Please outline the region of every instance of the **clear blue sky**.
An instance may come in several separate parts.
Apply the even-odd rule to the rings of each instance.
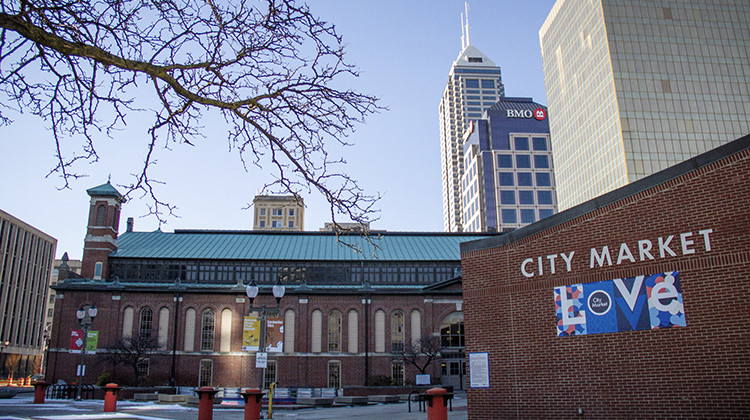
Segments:
[[[451,65],[461,50],[460,18],[465,2],[456,0],[363,1],[311,0],[312,12],[335,24],[347,47],[348,61],[357,65],[362,75],[352,83],[356,89],[380,97],[389,110],[368,118],[348,139],[356,145],[343,151],[348,163],[345,171],[359,180],[366,191],[381,194],[379,219],[371,227],[393,231],[443,231],[438,115],[438,107]],[[149,114],[129,116],[128,128],[109,137],[98,135],[99,163],[83,163],[78,169],[90,176],[74,181],[71,189],[61,190],[59,177],[44,178],[54,163],[52,138],[44,122],[31,115],[12,115],[16,121],[10,126],[0,127],[0,209],[58,239],[57,258],[67,251],[72,259],[81,258],[89,198],[84,190],[104,183],[111,174],[113,185],[130,183],[130,174],[139,171],[145,150],[146,128],[142,122]],[[171,218],[161,230],[188,229],[252,229],[252,210],[242,210],[269,178],[261,169],[243,170],[237,155],[229,152],[225,133],[212,130],[210,115],[204,120],[207,138],[195,147],[181,146],[159,152],[155,176],[166,182],[161,191],[162,198],[178,206],[178,218]],[[470,2],[471,43],[501,67],[507,96],[524,96],[546,105],[538,32],[555,0],[474,0]],[[153,231],[159,226],[155,219],[140,217],[147,213],[147,200],[136,197],[123,206],[120,229],[124,231],[126,218],[135,217],[135,231]],[[326,202],[315,194],[304,196],[307,207],[305,230],[318,230],[330,217]]]

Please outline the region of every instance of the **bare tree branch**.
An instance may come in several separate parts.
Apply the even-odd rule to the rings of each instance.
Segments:
[[[154,187],[160,183],[150,176],[157,147],[169,148],[175,144],[191,145],[204,138],[201,122],[205,114],[220,113],[228,125],[229,147],[239,153],[243,165],[270,166],[274,180],[263,187],[281,193],[319,192],[330,203],[332,220],[342,216],[362,224],[374,220],[376,213],[374,205],[379,196],[366,194],[341,168],[345,161],[328,155],[332,144],[349,145],[346,138],[366,116],[381,109],[375,97],[340,87],[359,74],[354,67],[345,62],[342,40],[332,25],[313,16],[308,7],[291,0],[62,0],[2,0],[0,11],[0,115],[0,123],[9,123],[1,108],[27,110],[49,122],[55,144],[56,166],[49,172],[62,178],[64,188],[81,175],[74,170],[79,161],[97,162],[95,132],[110,134],[124,127],[128,114],[148,110],[153,113],[143,165],[128,186],[127,196],[139,190],[151,203],[151,212],[162,224],[176,207],[159,200]],[[152,98],[132,97],[141,81],[152,88]]]

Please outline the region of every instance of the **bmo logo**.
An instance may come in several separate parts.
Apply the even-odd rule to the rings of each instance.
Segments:
[[[516,110],[510,109],[506,110],[506,118],[520,118],[529,119],[533,118],[540,121],[546,119],[547,115],[546,111],[542,108],[538,108],[534,110]]]

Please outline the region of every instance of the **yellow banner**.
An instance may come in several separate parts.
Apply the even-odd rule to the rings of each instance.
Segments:
[[[260,343],[260,334],[261,330],[259,317],[255,316],[245,316],[243,324],[243,334],[242,351],[258,351]]]

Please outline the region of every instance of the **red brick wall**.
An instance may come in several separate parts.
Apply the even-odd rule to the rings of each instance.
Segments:
[[[467,352],[489,352],[491,388],[468,391],[469,419],[522,418],[750,418],[750,336],[746,324],[750,319],[750,311],[744,302],[750,294],[750,211],[750,151],[744,151],[504,246],[462,253],[465,325],[467,337]],[[553,287],[656,273],[679,270],[687,327],[565,337],[557,337]],[[523,259],[571,251],[576,251],[570,273],[558,256],[555,274],[546,273],[526,279],[519,270]],[[671,243],[678,256],[638,261],[637,241],[649,238],[655,245],[658,237],[676,236]],[[608,245],[613,256],[612,267],[589,268],[589,250]],[[683,255],[680,251],[680,233],[693,232],[695,254]],[[636,262],[623,261],[620,265],[614,264],[623,241],[635,254]],[[711,251],[705,251],[699,230],[710,229]]]

